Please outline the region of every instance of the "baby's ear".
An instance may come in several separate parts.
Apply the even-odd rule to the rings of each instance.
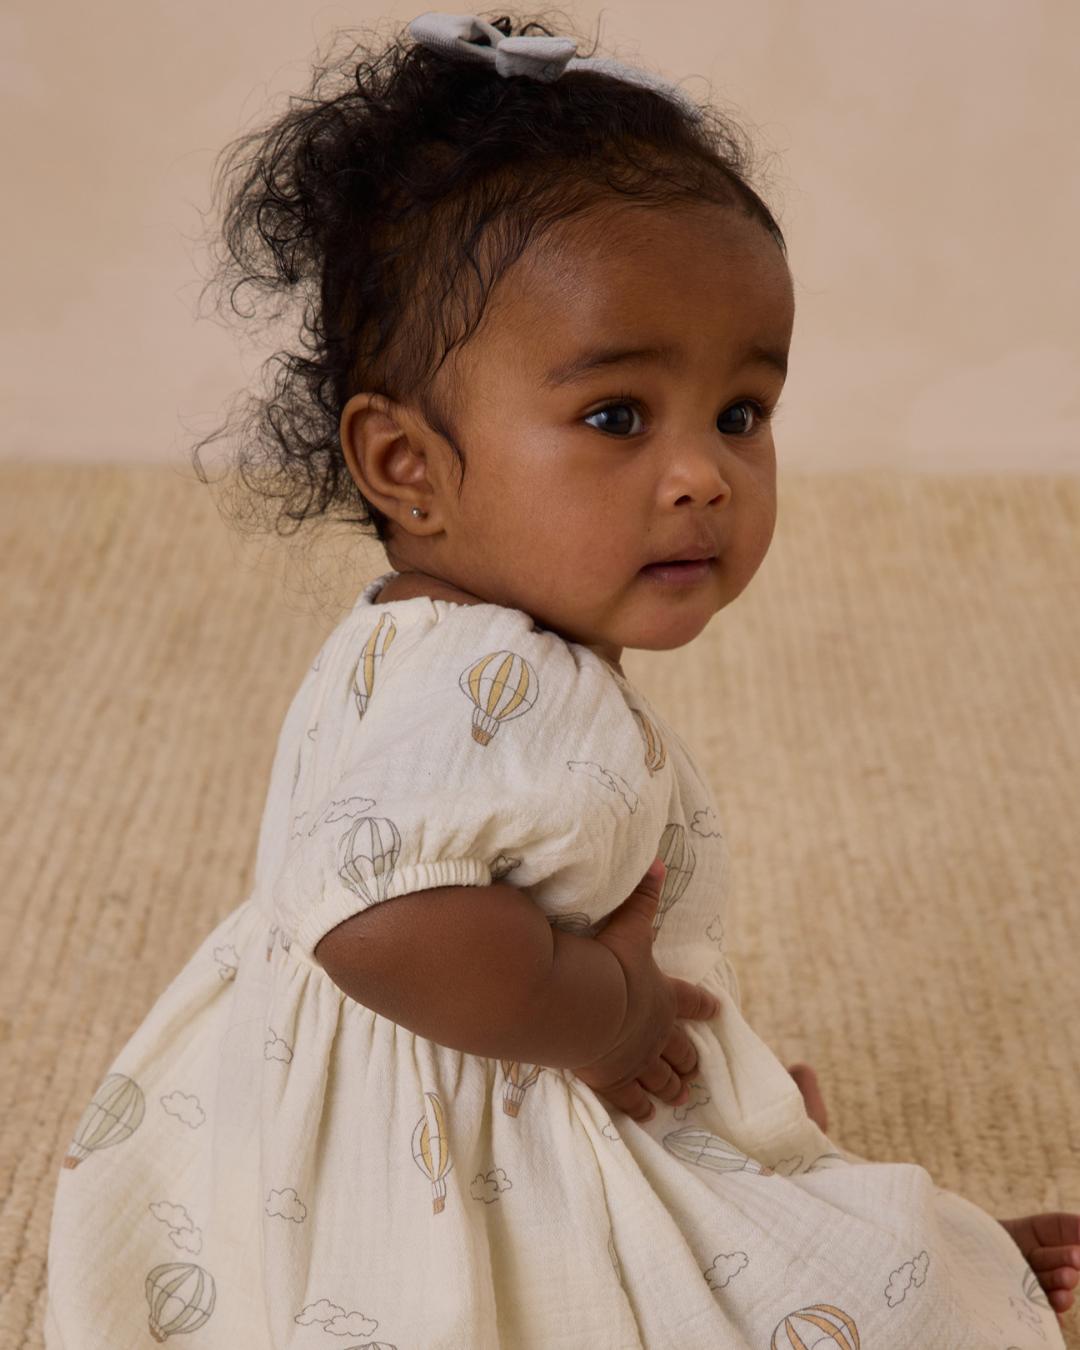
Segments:
[[[429,478],[429,456],[432,446],[433,434],[416,414],[382,395],[361,393],[350,399],[343,410],[340,425],[340,440],[348,469],[364,498],[398,527],[412,534],[430,534],[436,532],[432,510],[434,487]]]

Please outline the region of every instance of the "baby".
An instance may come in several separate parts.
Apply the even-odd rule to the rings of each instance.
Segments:
[[[750,182],[738,132],[647,71],[574,54],[574,43],[529,25],[429,14],[383,49],[356,54],[230,158],[225,282],[238,303],[300,297],[304,331],[249,424],[240,459],[245,480],[278,503],[283,526],[330,512],[375,526],[393,570],[367,589],[315,661],[286,718],[272,775],[253,895],[208,938],[124,1050],[79,1124],[58,1193],[52,1240],[48,1345],[118,1350],[189,1333],[194,1347],[391,1347],[395,1350],[717,1350],[721,1347],[1033,1347],[1063,1345],[1054,1314],[1070,1307],[1080,1268],[1080,1218],[1060,1213],[998,1223],[912,1166],[868,1163],[832,1144],[812,1072],[785,1069],[743,1021],[723,935],[729,862],[711,795],[690,752],[622,674],[623,649],[679,649],[746,588],[770,546],[775,514],[773,415],[784,383],[794,306],[780,228]]]

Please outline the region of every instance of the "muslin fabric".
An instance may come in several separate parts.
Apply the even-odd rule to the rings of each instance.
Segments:
[[[119,1056],[77,1126],[58,1188],[51,1245],[47,1344],[54,1350],[124,1350],[181,1335],[192,1349],[342,1350],[722,1350],[803,1347],[1041,1350],[1062,1344],[1056,1320],[1021,1254],[996,1222],[910,1165],[869,1164],[840,1152],[809,1120],[792,1079],[742,1018],[725,938],[728,855],[714,803],[689,751],[628,683],[590,651],[539,628],[520,611],[419,599],[378,603],[385,577],[368,589],[316,659],[288,713],[273,770],[252,897],[208,937]],[[627,896],[658,852],[667,865],[654,950],[663,969],[713,990],[722,1010],[711,1023],[687,1025],[701,1061],[689,1101],[641,1125],[610,1109],[570,1072],[477,1058],[427,1042],[345,997],[313,956],[320,937],[354,912],[441,885],[480,885],[499,878],[524,891],[556,925],[587,936]]]

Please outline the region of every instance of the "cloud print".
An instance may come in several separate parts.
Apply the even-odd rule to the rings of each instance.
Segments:
[[[572,771],[586,774],[607,790],[620,796],[630,813],[634,813],[638,805],[638,795],[620,776],[605,769],[597,763],[584,761],[569,761],[567,767]]]
[[[491,880],[496,881],[502,880],[521,865],[523,859],[500,854],[490,863]]]
[[[338,1316],[344,1316],[344,1309],[331,1303],[329,1300],[323,1299],[315,1303],[305,1306],[300,1314],[296,1315],[294,1320],[297,1324],[306,1326],[315,1323],[326,1323]]]
[[[310,837],[321,827],[341,821],[354,819],[364,815],[376,805],[374,799],[358,796],[330,803],[318,817],[308,832]]]
[[[826,1170],[833,1167],[847,1165],[841,1155],[834,1153],[826,1153],[820,1155],[812,1161],[805,1170],[809,1172],[820,1170]]]
[[[290,1062],[293,1056],[292,1049],[283,1038],[279,1037],[271,1028],[270,1037],[264,1044],[264,1055],[267,1060],[278,1060],[286,1063]]]
[[[928,1253],[923,1251],[891,1274],[889,1283],[884,1293],[889,1307],[895,1307],[903,1300],[909,1287],[919,1287],[924,1283],[929,1263]]]
[[[196,1229],[189,1230],[179,1229],[170,1230],[169,1238],[177,1248],[196,1255],[202,1251],[202,1235],[200,1230]]]
[[[239,965],[239,957],[235,946],[231,945],[214,948],[213,955],[219,966],[219,973],[222,980],[227,981],[234,979]]]
[[[281,1191],[271,1190],[266,1205],[266,1212],[270,1217],[278,1216],[299,1223],[305,1219],[307,1212],[307,1208],[299,1199],[294,1189],[288,1188]]]
[[[721,836],[720,824],[715,808],[709,807],[695,813],[690,827],[692,831],[702,837],[708,838]]]
[[[473,1199],[489,1204],[498,1199],[499,1194],[512,1188],[512,1183],[502,1169],[496,1168],[485,1174],[478,1174],[471,1184],[470,1193]]]
[[[154,1218],[169,1226],[169,1238],[177,1248],[197,1255],[202,1249],[202,1233],[194,1224],[184,1207],[162,1201],[150,1204],[149,1209]]]
[[[348,1314],[342,1313],[325,1323],[324,1330],[332,1334],[340,1336],[355,1336],[366,1337],[372,1335],[378,1326],[377,1320],[365,1318],[361,1312],[353,1312]]]
[[[180,1229],[194,1229],[194,1224],[184,1207],[163,1201],[150,1204],[149,1209],[153,1217],[171,1228]]]
[[[724,941],[725,933],[725,927],[723,922],[719,915],[715,916],[706,929],[706,935],[711,941],[715,941],[722,946]]]
[[[710,1289],[715,1291],[723,1288],[748,1265],[748,1258],[745,1252],[739,1251],[732,1253],[718,1255],[709,1269],[703,1273]]]
[[[161,1104],[167,1113],[176,1117],[191,1128],[197,1128],[204,1123],[206,1117],[196,1096],[188,1096],[175,1089],[173,1092],[161,1098]]]
[[[690,1092],[686,1102],[674,1108],[674,1115],[676,1119],[681,1120],[686,1119],[687,1113],[699,1105],[708,1103],[711,1099],[704,1086],[693,1081],[689,1085]]]

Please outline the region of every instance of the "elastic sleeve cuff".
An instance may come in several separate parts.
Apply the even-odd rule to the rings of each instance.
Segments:
[[[383,899],[388,900],[412,893],[444,886],[482,886],[491,884],[491,869],[478,859],[448,859],[396,867]],[[341,887],[312,906],[296,929],[295,940],[304,952],[314,959],[314,949],[323,936],[351,916],[371,906],[365,905],[353,891]]]

